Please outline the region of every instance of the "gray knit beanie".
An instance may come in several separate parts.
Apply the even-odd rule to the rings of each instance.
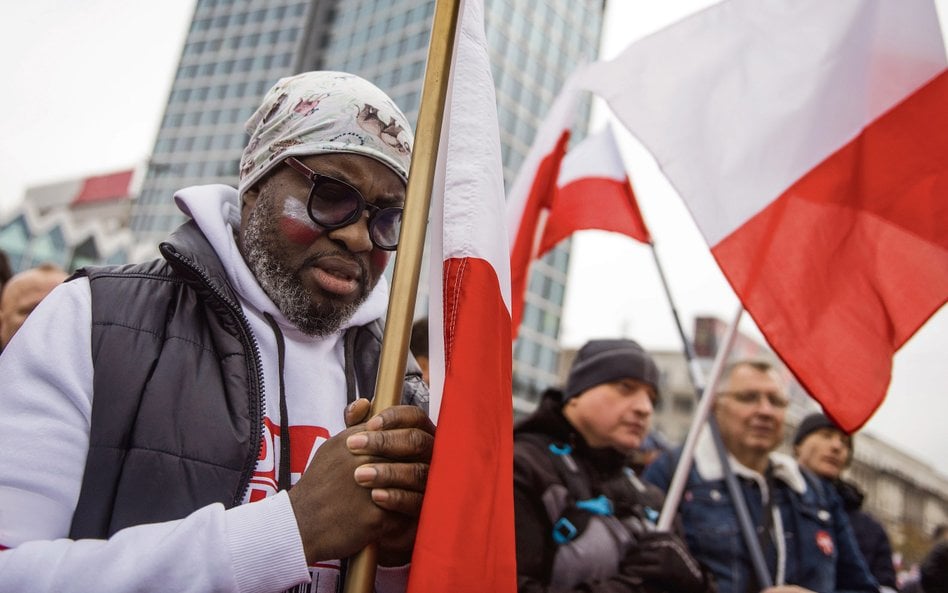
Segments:
[[[805,417],[801,422],[795,434],[793,441],[793,445],[798,445],[812,433],[823,428],[831,428],[835,430],[843,431],[833,423],[828,417],[821,413],[815,412]]]
[[[588,341],[578,352],[573,362],[564,390],[564,402],[597,385],[630,378],[649,385],[658,393],[659,369],[653,360],[637,342],[627,339],[601,339]]]
[[[854,454],[854,441],[852,437],[838,426],[824,414],[816,412],[806,416],[801,422],[795,434],[793,441],[794,447],[801,444],[808,436],[814,432],[823,428],[831,428],[840,432],[845,436],[849,452],[846,462],[847,466],[851,461]]]

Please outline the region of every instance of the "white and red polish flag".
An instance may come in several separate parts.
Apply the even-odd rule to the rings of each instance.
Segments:
[[[619,233],[644,243],[651,243],[651,237],[637,204],[612,128],[608,125],[600,131],[590,135],[567,152],[562,161],[554,195],[548,213],[536,257],[541,257],[558,243],[576,231],[594,229]]]
[[[589,136],[566,153],[578,91],[569,82],[554,104],[512,189],[508,204],[508,231],[514,246],[511,255],[511,265],[514,335],[521,319],[525,295],[531,264],[576,231],[593,229],[621,233],[644,243],[651,243],[651,238],[635,199],[629,179],[611,127],[607,126],[600,131]],[[582,74],[581,69],[573,79],[577,81]]]
[[[512,367],[510,312],[509,255],[504,224],[504,188],[496,104],[483,24],[483,0],[462,0],[430,213],[429,328],[431,407],[437,426],[433,457],[414,549],[408,587],[409,593],[517,591],[513,504]]]
[[[948,85],[944,43],[932,0],[774,0],[727,0],[633,44],[612,61],[596,63],[588,71],[587,87],[605,98],[616,115],[651,152],[689,208],[723,272],[775,351],[839,426],[851,431],[863,426],[883,400],[890,378],[893,353],[948,300]]]
[[[569,140],[581,90],[574,84],[584,73],[581,69],[570,77],[553,103],[546,117],[538,130],[533,143],[508,193],[506,209],[506,226],[510,250],[512,310],[512,338],[516,338],[522,317],[524,301],[531,263],[539,257],[538,250],[545,226],[546,218],[556,192],[556,182]]]

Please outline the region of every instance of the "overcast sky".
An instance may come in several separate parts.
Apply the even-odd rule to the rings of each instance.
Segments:
[[[18,203],[26,186],[129,167],[146,158],[154,139],[196,0],[167,0],[141,3],[118,0],[33,0],[0,3],[0,69],[5,79],[0,104],[0,219]],[[575,239],[562,333],[562,342],[573,347],[592,337],[626,335],[651,348],[681,348],[648,248],[623,237],[588,231]],[[738,304],[683,205],[646,152],[623,129],[616,127],[630,175],[679,309],[689,328],[695,314],[711,314],[730,321]],[[948,447],[944,426],[948,413],[948,312],[943,308],[896,357],[894,380],[885,404],[867,426],[869,431],[924,459],[948,476]],[[612,57],[633,40],[714,2],[710,0],[610,0],[602,54]],[[594,126],[604,125],[606,110],[599,110]],[[944,25],[947,0],[937,0]],[[746,320],[743,329],[754,334],[753,324]]]

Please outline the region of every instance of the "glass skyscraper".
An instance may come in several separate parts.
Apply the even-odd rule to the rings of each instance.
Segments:
[[[239,159],[246,137],[242,125],[253,112],[268,88],[281,77],[313,69],[347,70],[372,81],[389,94],[413,123],[416,119],[435,0],[198,0],[193,18],[139,198],[133,211],[131,228],[140,243],[129,257],[135,260],[154,253],[154,246],[184,219],[169,199],[176,189],[194,184],[221,183],[235,185]],[[505,181],[510,184],[517,173],[542,120],[565,79],[579,64],[593,60],[598,54],[605,0],[485,0],[486,31],[497,97]],[[522,411],[531,408],[542,388],[557,382],[558,337],[569,254],[566,242],[536,264],[530,280],[520,335],[514,349],[515,408]]]

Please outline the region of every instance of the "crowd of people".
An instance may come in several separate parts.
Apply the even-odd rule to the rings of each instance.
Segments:
[[[388,288],[383,272],[397,244],[412,144],[411,126],[391,99],[368,81],[341,72],[309,72],[277,81],[248,123],[238,187],[206,186],[180,190],[174,200],[189,219],[160,245],[160,260],[67,272],[48,265],[2,278],[0,329],[0,591],[339,591],[350,556],[370,543],[379,547],[376,592],[404,590],[436,431],[427,416],[428,326],[420,319],[413,329],[402,404],[371,417],[368,400],[374,389]],[[712,411],[765,565],[766,581],[755,569],[711,434],[701,434],[673,529],[662,532],[656,525],[681,449],[643,456],[662,382],[655,360],[633,339],[596,339],[579,349],[564,385],[544,392],[537,410],[514,426],[514,495],[518,591],[648,593],[845,592],[896,589],[890,544],[879,524],[860,510],[863,495],[841,475],[852,458],[853,440],[821,413],[805,418],[794,437],[794,457],[776,452],[784,437],[788,397],[774,368],[755,360],[736,361],[724,374]],[[922,565],[918,591],[945,591],[946,544],[938,544]]]

